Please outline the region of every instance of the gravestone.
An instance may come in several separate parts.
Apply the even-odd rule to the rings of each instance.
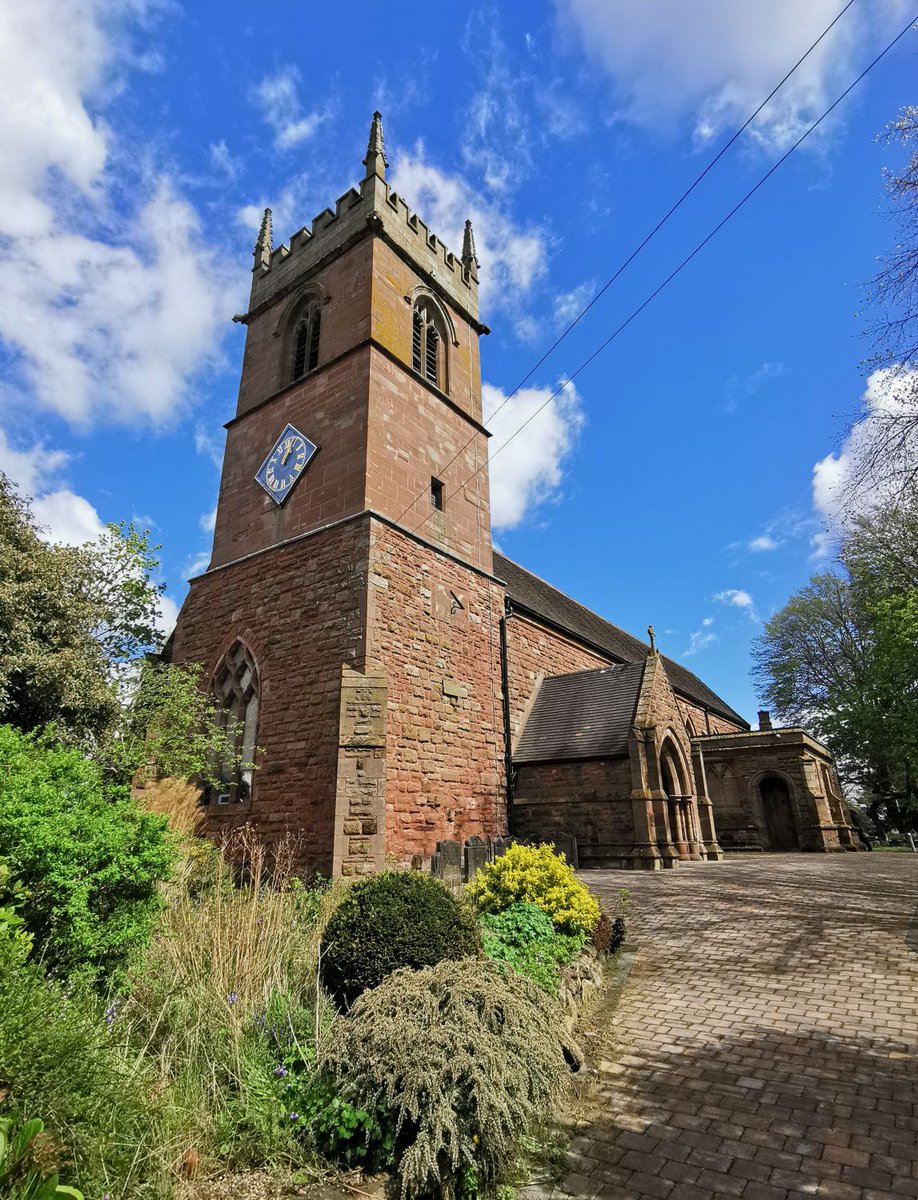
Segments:
[[[469,883],[488,862],[488,846],[481,838],[476,836],[466,841],[465,846],[465,879]]]

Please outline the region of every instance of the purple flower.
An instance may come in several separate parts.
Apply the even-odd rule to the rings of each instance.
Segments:
[[[116,1018],[121,1001],[116,999],[105,1011],[104,1015],[104,1019],[107,1024],[110,1028]]]
[[[291,1121],[295,1121],[299,1119],[299,1114],[295,1112],[292,1112],[289,1114],[289,1118]]]
[[[227,1001],[230,1006],[234,1005],[238,1000],[238,994],[234,991],[227,996]]]
[[[274,1071],[274,1075],[281,1078],[288,1075],[288,1071],[286,1067],[282,1064],[278,1064]]]

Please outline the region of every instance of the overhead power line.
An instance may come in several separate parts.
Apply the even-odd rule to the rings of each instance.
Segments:
[[[577,315],[566,327],[488,417],[489,421],[501,411],[547,360],[635,259],[646,247],[766,107],[778,92],[824,39],[856,1],[849,0],[833,19],[729,139],[692,182]],[[441,476],[459,458],[478,435],[474,433],[438,471]],[[399,515],[398,522],[426,495],[426,490],[420,492]]]
[[[449,494],[448,499],[454,496],[466,486],[534,420],[578,375],[582,373],[681,272],[751,198],[791,155],[822,123],[866,76],[918,22],[917,13],[836,99],[804,132],[722,219],[644,300],[565,380],[480,466]],[[416,532],[426,523],[427,517],[410,531]]]

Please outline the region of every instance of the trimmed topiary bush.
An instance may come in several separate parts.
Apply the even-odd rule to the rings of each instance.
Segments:
[[[550,917],[537,906],[528,902],[518,901],[500,914],[485,914],[480,919],[485,954],[494,961],[506,964],[531,979],[547,992],[557,995],[560,979],[561,967],[573,962],[583,948],[586,939],[583,934],[568,935],[557,932]]]
[[[474,915],[437,880],[419,872],[388,872],[357,881],[348,890],[327,924],[322,943],[321,975],[323,984],[342,1006],[350,1006],[361,993],[378,985],[390,972],[403,967],[418,968],[477,954],[481,947]]]
[[[404,1200],[427,1196],[488,1195],[515,1175],[521,1138],[549,1122],[570,1075],[563,1056],[563,1019],[558,1005],[532,982],[485,960],[442,963],[420,971],[400,970],[358,999],[349,1015],[339,1019],[319,1065],[346,1093],[350,1102],[369,1112],[389,1111],[395,1135],[395,1172]]]
[[[536,905],[551,918],[556,930],[565,934],[590,936],[600,916],[599,904],[585,885],[578,880],[563,854],[556,854],[552,845],[528,846],[513,844],[500,856],[484,867],[467,887],[468,894],[482,913],[501,913],[520,900]]]

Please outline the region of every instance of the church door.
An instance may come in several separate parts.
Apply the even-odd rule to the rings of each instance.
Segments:
[[[800,848],[792,802],[787,783],[782,779],[775,777],[766,777],[759,786],[764,811],[768,844],[770,850],[787,850]]]

